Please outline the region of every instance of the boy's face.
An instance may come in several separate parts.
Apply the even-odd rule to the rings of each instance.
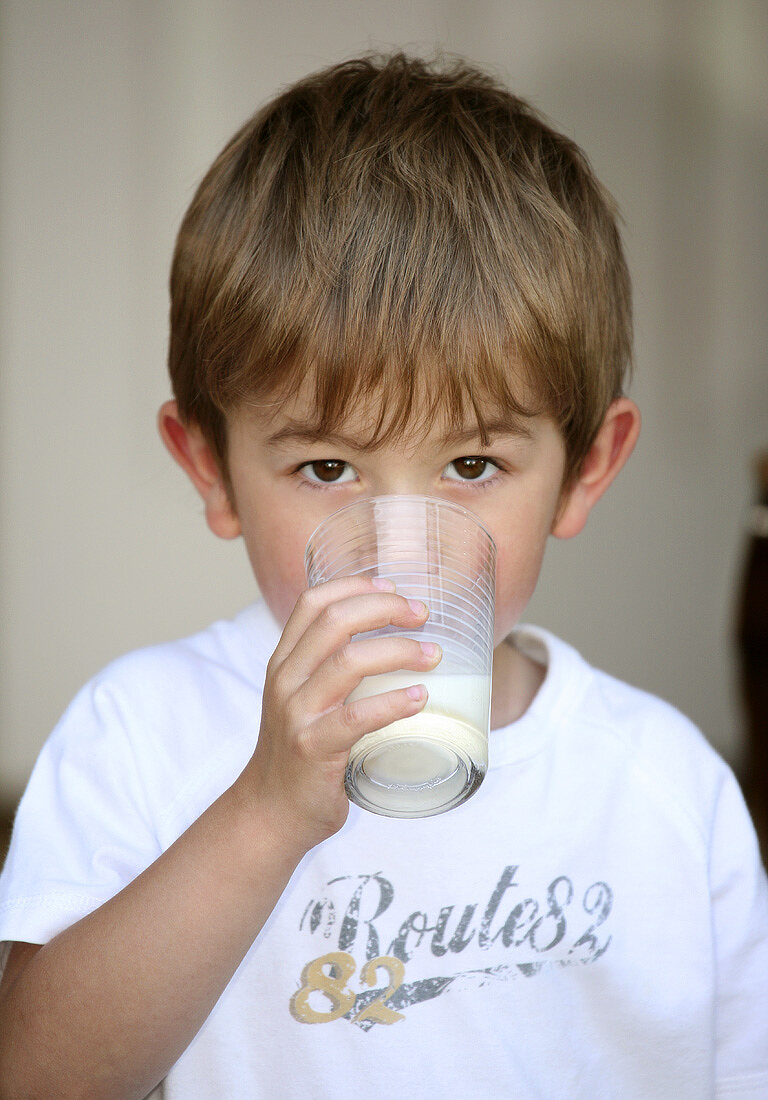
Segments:
[[[259,589],[276,619],[284,625],[305,585],[304,552],[309,535],[326,516],[361,497],[394,494],[418,494],[441,498],[464,506],[479,517],[497,544],[496,645],[514,628],[535,588],[546,543],[558,516],[565,465],[565,446],[556,425],[546,416],[527,419],[524,433],[507,428],[492,435],[488,447],[482,447],[475,425],[467,424],[463,437],[447,437],[438,426],[425,435],[415,431],[375,449],[362,450],[357,441],[364,439],[370,422],[363,416],[348,416],[339,434],[316,440],[307,431],[311,407],[298,398],[282,406],[276,416],[244,408],[228,422],[228,461],[236,514],[234,534],[242,533]]]

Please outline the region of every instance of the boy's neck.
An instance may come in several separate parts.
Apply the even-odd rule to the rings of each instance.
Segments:
[[[494,651],[490,726],[492,730],[506,726],[520,718],[527,710],[545,679],[547,669],[518,650],[510,637],[499,644]]]

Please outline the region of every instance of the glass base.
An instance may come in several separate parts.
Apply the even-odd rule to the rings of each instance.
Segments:
[[[486,764],[477,762],[459,747],[440,737],[410,734],[386,735],[386,730],[361,739],[351,755],[345,778],[345,786],[348,797],[362,808],[384,816],[403,818],[419,818],[443,813],[463,803],[479,788],[486,771]]]

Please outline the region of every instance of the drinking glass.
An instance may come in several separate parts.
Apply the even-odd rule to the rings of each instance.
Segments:
[[[344,783],[349,799],[374,813],[401,818],[431,816],[458,806],[477,790],[487,770],[494,615],[496,548],[492,538],[476,515],[458,504],[427,496],[401,495],[363,498],[327,517],[311,535],[304,555],[309,586],[342,576],[359,575],[389,578],[402,596],[423,601],[430,614],[421,628],[406,629],[390,625],[357,636],[366,637],[401,634],[440,644],[444,656],[433,671],[421,674],[404,670],[365,677],[348,699],[353,700],[423,681],[430,693],[423,711],[363,736],[351,749]]]

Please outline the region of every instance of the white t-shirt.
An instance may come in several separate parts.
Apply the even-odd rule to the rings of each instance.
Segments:
[[[749,818],[731,771],[689,722],[669,706],[590,668],[573,649],[543,631],[523,627],[514,641],[548,666],[545,681],[525,716],[491,735],[489,774],[471,800],[447,814],[420,820],[391,820],[352,808],[344,829],[304,857],[268,921],[203,1027],[161,1087],[171,1100],[269,1098],[490,1097],[699,1100],[709,1096],[768,1097],[768,887]],[[189,639],[140,651],[116,661],[78,694],[43,750],[18,813],[11,850],[0,880],[0,940],[42,943],[114,895],[173,842],[242,771],[257,738],[264,671],[280,632],[263,604]]]

